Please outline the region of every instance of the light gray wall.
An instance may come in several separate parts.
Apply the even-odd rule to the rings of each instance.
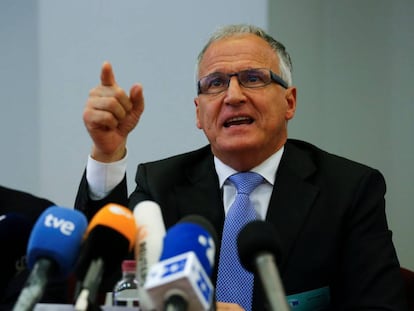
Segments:
[[[39,103],[38,98],[39,80],[37,14],[37,3],[30,1],[23,1],[5,0],[0,2],[0,135],[1,149],[0,172],[0,183],[5,186],[17,187],[37,192],[39,191],[40,171],[39,163],[40,159],[39,114]]]
[[[0,126],[2,153],[0,164],[0,184],[34,193],[49,198],[59,205],[72,206],[91,143],[82,121],[82,112],[90,89],[99,83],[100,68],[104,60],[112,61],[118,83],[127,89],[135,82],[141,82],[144,86],[146,109],[139,125],[130,136],[128,177],[131,191],[134,184],[135,165],[139,162],[157,159],[204,145],[206,141],[201,131],[196,128],[194,103],[195,89],[194,73],[196,57],[211,32],[221,24],[246,22],[256,24],[265,28],[267,24],[267,1],[227,0],[182,0],[178,1],[130,0],[113,1],[109,0],[39,0],[35,1],[19,0],[1,0],[0,5],[0,83],[1,105]]]
[[[397,251],[402,265],[414,270],[414,206],[412,202],[414,167],[413,161],[414,155],[414,91],[413,85],[414,63],[414,2],[410,0],[357,0],[339,1],[321,0],[305,1],[277,0],[269,2],[269,28],[272,34],[283,42],[291,52],[294,65],[294,83],[298,88],[298,107],[296,116],[289,126],[289,136],[307,140],[325,149],[380,169],[387,181],[387,213]]]

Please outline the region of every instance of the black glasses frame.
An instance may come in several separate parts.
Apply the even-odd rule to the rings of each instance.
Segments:
[[[216,93],[203,93],[201,90],[201,86],[200,81],[204,78],[210,76],[208,75],[200,79],[197,83],[197,91],[198,95],[203,94],[209,95],[210,94],[218,94],[228,89],[230,82],[230,81],[233,76],[237,76],[239,84],[247,88],[257,88],[265,86],[273,82],[281,86],[286,89],[289,87],[287,82],[284,80],[278,75],[269,69],[265,69],[269,71],[271,80],[270,82],[264,85],[252,87],[244,86],[242,82],[240,82],[239,76],[240,72],[233,73],[229,74],[225,74],[228,78],[227,83],[227,87],[221,91],[220,91]],[[250,70],[254,71],[255,70],[262,70],[266,68],[253,68],[251,69],[243,70],[242,72],[248,71]]]

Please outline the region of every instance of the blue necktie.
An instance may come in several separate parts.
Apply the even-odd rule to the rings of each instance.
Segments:
[[[251,310],[254,275],[241,266],[238,254],[237,245],[237,236],[241,229],[248,223],[256,219],[256,213],[249,197],[250,193],[263,181],[263,177],[256,173],[252,172],[243,172],[230,176],[229,180],[234,184],[237,189],[237,194],[234,202],[231,206],[225,219],[220,252],[217,283],[216,284],[216,295],[217,301],[236,303],[240,305],[247,311]]]

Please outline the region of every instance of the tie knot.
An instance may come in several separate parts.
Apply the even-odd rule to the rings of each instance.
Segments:
[[[237,189],[238,194],[242,193],[248,195],[260,184],[262,183],[263,179],[261,175],[254,172],[240,172],[242,173],[237,173],[229,177],[229,180],[234,184]]]

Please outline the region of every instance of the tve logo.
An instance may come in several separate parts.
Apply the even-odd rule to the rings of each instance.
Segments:
[[[71,221],[63,219],[64,218],[59,218],[50,213],[45,216],[44,225],[47,227],[55,229],[59,229],[62,234],[69,236],[72,234],[75,229],[75,224]]]

